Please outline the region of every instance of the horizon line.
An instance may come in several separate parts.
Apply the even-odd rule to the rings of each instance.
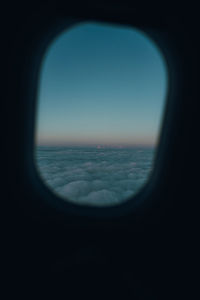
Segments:
[[[152,144],[131,144],[133,145],[128,144],[124,145],[108,144],[54,144],[46,143],[48,144],[39,143],[34,146],[39,147],[73,147],[86,148],[90,147],[99,149],[106,148],[117,148],[121,149],[126,148],[146,147],[149,147],[154,148],[158,145]]]

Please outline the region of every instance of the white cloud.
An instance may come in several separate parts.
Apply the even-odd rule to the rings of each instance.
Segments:
[[[122,202],[135,193],[141,188],[146,181],[152,168],[153,152],[148,149],[144,149],[141,153],[134,149],[120,150],[118,149],[109,151],[108,149],[99,151],[95,150],[86,151],[84,149],[68,149],[57,151],[51,151],[39,150],[38,155],[37,165],[40,172],[41,176],[48,186],[56,192],[60,196],[70,200],[70,201],[94,205],[108,205]]]

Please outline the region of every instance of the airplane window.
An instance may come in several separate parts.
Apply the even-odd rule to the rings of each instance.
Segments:
[[[147,34],[140,30],[124,26],[112,26],[104,24],[90,22],[73,26],[56,37],[46,52],[41,67],[36,117],[35,144],[35,164],[40,177],[52,192],[63,199],[79,205],[100,206],[113,206],[126,201],[140,191],[147,181],[154,167],[155,154],[159,139],[159,135],[164,108],[167,88],[167,71],[165,61],[159,49]]]

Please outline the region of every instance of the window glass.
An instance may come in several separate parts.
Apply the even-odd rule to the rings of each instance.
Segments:
[[[103,25],[98,23],[82,23],[62,32],[50,45],[44,57],[41,68],[37,108],[35,138],[35,161],[37,169],[41,178],[51,191],[65,200],[82,205],[101,206],[116,205],[135,195],[144,185],[152,172],[164,107],[167,87],[167,75],[165,61],[160,51],[151,39],[143,32],[134,28]]]

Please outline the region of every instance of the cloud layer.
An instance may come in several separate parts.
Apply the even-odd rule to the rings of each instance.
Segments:
[[[81,204],[86,204],[98,206],[109,205],[114,205],[123,202],[129,197],[135,194],[145,183],[151,171],[154,155],[154,150],[149,148],[131,149],[111,149],[81,148],[47,147],[38,147],[36,155],[36,162],[40,175],[47,186],[57,194],[63,198],[70,201]]]

